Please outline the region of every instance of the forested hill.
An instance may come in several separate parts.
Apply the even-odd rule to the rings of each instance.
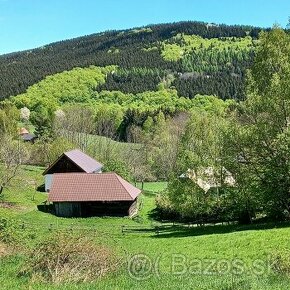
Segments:
[[[144,27],[121,31],[109,31],[50,44],[36,49],[13,53],[0,56],[0,98],[5,98],[25,92],[28,87],[50,75],[77,67],[117,65],[118,69],[108,76],[105,83],[95,90],[117,90],[127,93],[137,93],[156,90],[157,86],[172,87],[177,89],[178,95],[191,98],[198,94],[216,95],[224,99],[229,98],[243,98],[243,82],[245,69],[250,65],[256,40],[261,29],[248,26],[233,26],[210,24],[199,22],[180,22],[169,24],[151,25]]]

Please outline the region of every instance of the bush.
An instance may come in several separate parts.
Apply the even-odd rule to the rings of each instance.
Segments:
[[[161,220],[180,220],[181,218],[180,214],[175,210],[172,204],[169,199],[167,190],[166,190],[161,193],[157,195],[155,200],[156,204],[156,209],[154,215],[155,218]]]
[[[70,233],[57,233],[37,245],[34,250],[30,252],[27,259],[25,268],[21,270],[20,275],[26,275],[34,279],[36,278],[44,281],[58,284],[64,282],[86,282],[91,281],[117,269],[117,267],[120,263],[120,261],[111,249],[103,245],[98,244],[98,246],[95,241],[86,237],[75,236]]]
[[[36,235],[33,229],[22,229],[23,225],[21,223],[11,219],[0,218],[0,242],[2,242],[5,244],[9,245],[9,248],[15,248],[19,249],[29,245],[30,241],[35,239]]]
[[[103,169],[104,172],[114,172],[121,176],[123,178],[128,181],[132,181],[132,179],[133,179],[127,164],[124,162],[120,160],[114,159],[110,159],[112,160],[107,160],[106,163],[105,167]]]
[[[287,251],[279,252],[277,252],[272,255],[271,262],[271,267],[273,271],[279,274],[290,276],[290,252],[288,249]]]

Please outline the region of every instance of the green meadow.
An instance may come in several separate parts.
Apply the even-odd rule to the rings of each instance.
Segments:
[[[289,241],[290,233],[290,224],[259,224],[247,226],[231,225],[209,225],[202,227],[185,224],[162,223],[153,219],[152,214],[156,194],[168,185],[164,183],[145,183],[139,215],[133,219],[112,217],[78,218],[61,218],[38,210],[36,206],[43,203],[46,199],[46,194],[38,192],[34,189],[42,182],[42,167],[25,166],[22,170],[22,176],[15,182],[15,186],[5,191],[0,207],[0,218],[14,225],[14,234],[18,240],[18,246],[12,248],[8,241],[3,240],[0,244],[0,257],[1,255],[1,245],[9,252],[2,255],[0,261],[1,265],[0,278],[1,289],[289,289],[290,280],[287,276],[287,266],[289,262],[290,245]],[[121,258],[122,262],[117,269],[89,283],[64,283],[58,284],[50,283],[23,275],[18,274],[27,261],[27,251],[37,250],[38,243],[63,231],[68,231],[72,233],[89,236],[96,240],[110,246]],[[283,257],[282,263],[277,264],[277,257]]]

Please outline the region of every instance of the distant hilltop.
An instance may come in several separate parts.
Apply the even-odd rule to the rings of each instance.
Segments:
[[[137,93],[149,90],[155,90],[159,83],[175,88],[180,96],[192,98],[196,94],[216,95],[224,99],[231,98],[239,99],[243,97],[243,82],[245,69],[250,65],[256,40],[262,28],[249,26],[231,25],[189,21],[183,22],[151,25],[125,30],[104,32],[62,41],[54,43],[35,49],[12,53],[0,56],[1,69],[0,74],[0,98],[5,98],[23,93],[32,85],[50,75],[80,67],[84,68],[92,65],[103,67],[115,64],[118,68],[115,73],[108,76],[105,84],[97,90],[119,90],[125,93]],[[183,74],[195,77],[182,77]]]

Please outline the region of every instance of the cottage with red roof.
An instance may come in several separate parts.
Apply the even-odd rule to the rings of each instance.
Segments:
[[[142,191],[135,187],[115,173],[102,173],[100,169],[104,166],[79,150],[73,150],[63,154],[49,167],[45,171],[46,181],[45,185],[48,193],[48,201],[53,204],[54,210],[57,216],[70,217],[82,216],[80,217],[107,215],[121,216],[134,215],[137,211],[137,198]]]

